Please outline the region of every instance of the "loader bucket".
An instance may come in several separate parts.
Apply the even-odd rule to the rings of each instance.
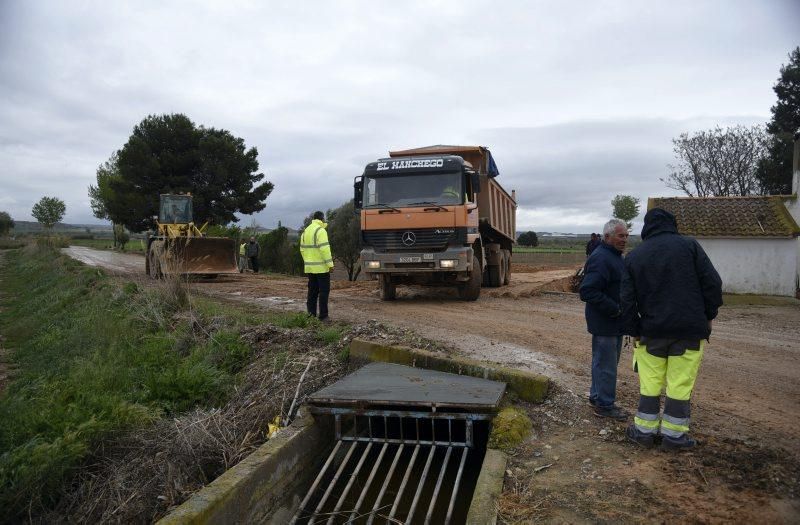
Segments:
[[[186,275],[196,274],[205,275],[212,275],[230,273],[239,273],[235,252],[235,243],[232,239],[217,237],[184,237],[170,239],[167,257],[175,264],[170,265],[175,270],[165,269],[165,273],[178,273]]]

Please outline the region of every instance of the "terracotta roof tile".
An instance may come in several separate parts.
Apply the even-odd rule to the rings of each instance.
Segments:
[[[800,228],[789,212],[780,196],[749,196],[745,197],[719,197],[697,198],[687,197],[665,198],[649,198],[648,209],[657,208],[665,209],[675,215],[680,233],[697,237],[790,237],[800,235]]]

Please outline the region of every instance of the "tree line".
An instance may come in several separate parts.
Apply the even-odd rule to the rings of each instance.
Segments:
[[[668,187],[679,190],[692,197],[786,194],[791,193],[793,144],[793,136],[800,128],[800,45],[789,54],[787,63],[780,68],[780,75],[773,89],[777,97],[777,103],[771,108],[772,118],[766,125],[722,127],[691,133],[683,133],[673,140],[673,149],[676,161],[669,166],[670,171],[666,178],[661,179]]]

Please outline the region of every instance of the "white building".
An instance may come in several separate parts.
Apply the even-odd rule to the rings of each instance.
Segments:
[[[679,232],[696,238],[706,252],[722,278],[724,291],[731,293],[747,293],[800,297],[800,203],[798,197],[800,182],[800,141],[796,140],[793,167],[792,195],[771,196],[723,197],[695,198],[691,197],[665,198],[652,198],[648,200],[648,208],[662,208],[672,213],[676,218]]]

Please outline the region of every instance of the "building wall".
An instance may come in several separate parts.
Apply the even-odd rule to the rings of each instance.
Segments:
[[[792,196],[784,200],[784,203],[787,209],[794,219],[796,223],[800,224],[800,199],[797,194],[798,188],[798,184],[800,184],[800,169],[796,169],[794,174],[793,185],[794,190]],[[800,236],[796,240],[796,275],[797,289],[800,290]],[[798,163],[798,159],[795,159],[795,163]],[[800,298],[800,295],[795,295],[799,298]],[[798,145],[796,141],[796,149]]]
[[[730,293],[747,293],[771,295],[795,296],[797,288],[798,270],[798,248],[800,244],[797,239],[731,239],[697,238],[722,278],[724,291]]]

